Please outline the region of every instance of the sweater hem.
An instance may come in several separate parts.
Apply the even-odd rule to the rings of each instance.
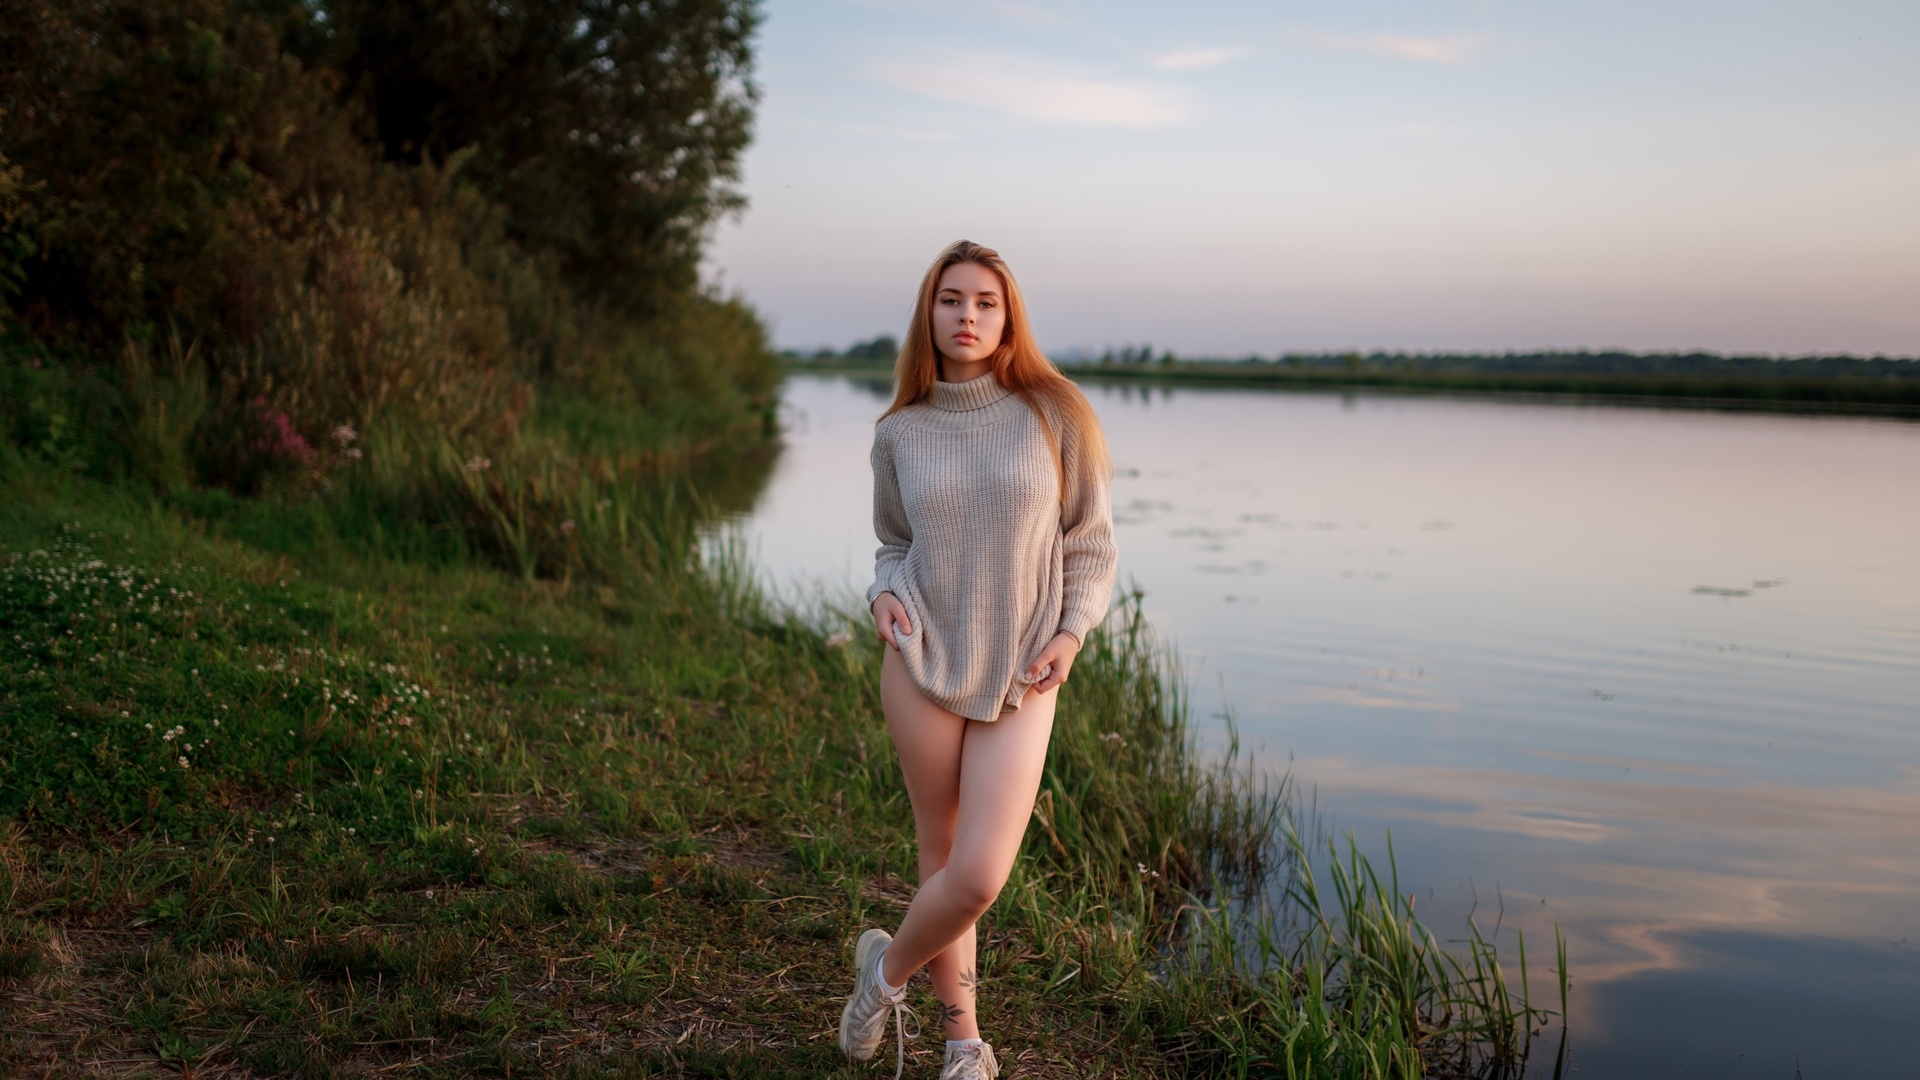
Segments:
[[[922,694],[935,704],[968,720],[978,722],[995,722],[1007,711],[1001,698],[975,695],[963,699],[941,700],[926,694],[925,687],[920,687]]]

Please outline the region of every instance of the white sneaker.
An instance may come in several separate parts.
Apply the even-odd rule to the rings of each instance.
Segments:
[[[904,1003],[905,991],[891,997],[887,996],[880,984],[877,971],[879,959],[891,941],[891,935],[878,928],[863,932],[857,943],[855,957],[855,987],[843,1010],[839,1031],[839,1044],[844,1053],[857,1060],[870,1060],[882,1039],[889,1014],[895,1017],[898,1050],[895,1080],[904,1073],[905,1016],[913,1013]]]
[[[940,1080],[997,1080],[1000,1070],[990,1045],[983,1041],[958,1047],[949,1046]]]

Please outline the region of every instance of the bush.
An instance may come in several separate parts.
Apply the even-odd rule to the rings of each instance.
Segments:
[[[581,21],[544,9],[534,17],[493,4],[485,16],[533,34],[496,57],[517,97],[487,83],[487,95],[512,107],[410,113],[397,102],[472,104],[472,61],[502,27],[426,18],[410,6],[204,0],[108,0],[96,5],[23,4],[0,22],[0,315],[18,352],[74,370],[67,406],[139,425],[171,447],[156,468],[129,446],[81,451],[68,464],[97,471],[147,473],[165,490],[198,480],[249,492],[285,483],[322,484],[353,455],[343,430],[404,429],[471,450],[512,446],[538,394],[571,391],[673,418],[655,430],[684,444],[750,429],[765,418],[774,371],[759,318],[740,301],[707,296],[694,285],[701,238],[713,216],[739,204],[729,186],[750,118],[752,5],[726,0],[613,13],[588,41]],[[10,417],[44,451],[82,430],[51,406]],[[608,98],[549,68],[560,58],[623,90]],[[581,147],[525,143],[527,114],[558,123],[538,137]]]
[[[747,141],[757,92],[749,77],[758,6],[748,0],[680,0],[643,4],[509,0],[453,7],[416,0],[328,0],[307,48],[342,73],[353,98],[373,120],[385,158],[409,164],[471,151],[476,185],[507,211],[508,233],[518,246],[549,260],[572,289],[618,311],[648,316],[672,311],[693,287],[707,225],[718,215],[738,207],[737,160]]]

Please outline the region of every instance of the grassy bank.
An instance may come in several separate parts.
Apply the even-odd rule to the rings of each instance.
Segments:
[[[1217,363],[1184,361],[1065,368],[1075,380],[1152,385],[1258,386],[1310,390],[1369,388],[1416,392],[1523,395],[1718,407],[1861,412],[1920,416],[1920,379],[1842,375],[1809,377],[1740,375],[1619,373],[1567,371],[1424,371],[1292,367],[1275,363]],[[891,372],[888,365],[835,360],[790,362],[789,370],[853,372],[880,375]]]
[[[0,455],[0,897],[0,1067],[13,1074],[853,1077],[831,1038],[851,934],[897,919],[910,892],[911,819],[876,705],[878,645],[844,614],[771,608],[736,560],[700,563],[698,524],[758,487],[764,456],[707,457],[704,476],[638,468],[618,414],[561,411],[540,421],[524,443],[548,452],[475,464],[445,449],[366,437],[368,450],[327,487],[248,498],[97,476],[17,442]],[[1510,1074],[1546,1017],[1479,937],[1450,953],[1411,916],[1396,882],[1347,853],[1333,879],[1315,881],[1284,792],[1192,752],[1177,683],[1133,605],[1091,638],[1064,698],[1041,800],[1013,881],[982,927],[983,1022],[1019,1076],[1437,1076]],[[917,1043],[913,1075],[931,1075],[939,1041]]]

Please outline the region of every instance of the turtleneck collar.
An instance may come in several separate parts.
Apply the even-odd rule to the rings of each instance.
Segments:
[[[1011,392],[1001,384],[991,372],[961,383],[936,381],[927,402],[935,408],[951,412],[971,411],[987,407],[1007,397]]]

